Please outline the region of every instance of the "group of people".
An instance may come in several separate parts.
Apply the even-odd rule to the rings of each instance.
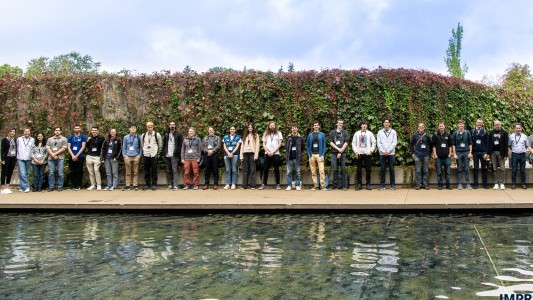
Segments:
[[[395,190],[395,151],[397,144],[397,133],[391,126],[390,120],[386,119],[376,136],[369,130],[367,121],[360,122],[360,128],[351,138],[345,129],[343,120],[337,120],[335,129],[331,130],[328,135],[322,132],[318,121],[313,122],[312,131],[305,137],[301,136],[297,124],[290,125],[290,133],[285,139],[275,122],[269,122],[261,137],[253,123],[247,123],[242,136],[237,133],[235,126],[231,126],[227,135],[217,136],[214,127],[209,127],[207,135],[200,140],[194,127],[189,128],[185,137],[176,129],[176,122],[170,122],[167,131],[162,135],[154,130],[154,123],[146,122],[146,131],[139,136],[135,125],[129,126],[129,133],[122,138],[118,136],[117,130],[112,127],[105,137],[99,134],[99,128],[93,125],[89,136],[84,135],[80,125],[74,126],[73,133],[68,139],[63,136],[61,127],[54,128],[54,136],[46,139],[41,132],[34,138],[28,128],[24,129],[23,135],[17,138],[13,128],[1,143],[1,194],[13,193],[9,188],[14,166],[18,166],[20,192],[30,192],[30,167],[33,168],[33,192],[43,191],[44,169],[48,165],[48,191],[62,191],[64,182],[64,163],[67,152],[72,190],[81,190],[85,166],[88,171],[90,183],[88,190],[115,190],[118,186],[118,161],[123,157],[125,168],[125,184],[121,190],[139,190],[138,173],[141,160],[144,167],[145,186],[141,189],[157,190],[157,160],[160,155],[165,161],[169,189],[178,190],[178,165],[183,164],[184,174],[184,189],[199,189],[199,168],[202,163],[205,168],[205,180],[202,189],[210,189],[210,176],[213,175],[213,189],[217,191],[219,183],[218,169],[220,152],[223,153],[226,172],[224,189],[236,189],[239,160],[242,165],[242,184],[240,189],[256,189],[256,173],[261,145],[264,151],[262,182],[258,189],[266,189],[270,170],[274,168],[276,189],[280,189],[280,149],[284,146],[287,169],[287,190],[293,189],[293,172],[296,191],[302,189],[301,174],[302,157],[308,155],[313,184],[311,190],[348,189],[346,158],[350,142],[357,163],[357,177],[356,190],[363,189],[362,170],[365,169],[365,189],[371,190],[371,170],[373,153],[378,149],[380,164],[380,190],[384,190],[387,167],[389,171],[390,190]],[[487,180],[487,167],[490,161],[495,172],[495,189],[505,189],[505,161],[511,155],[512,179],[512,188],[516,188],[516,174],[520,168],[522,188],[527,189],[525,177],[526,151],[533,153],[533,135],[529,137],[522,133],[522,124],[514,124],[514,132],[510,135],[502,128],[500,121],[494,121],[494,129],[490,132],[483,128],[483,119],[477,119],[475,128],[470,131],[465,130],[465,121],[457,121],[458,130],[451,134],[446,131],[444,122],[439,123],[437,132],[432,135],[426,132],[424,123],[418,124],[418,130],[411,136],[410,149],[415,163],[416,189],[429,189],[428,178],[428,165],[430,155],[435,159],[438,189],[452,189],[450,182],[450,169],[452,156],[457,162],[458,189],[470,189],[469,162],[473,158],[474,168],[473,188],[479,187],[478,174],[481,168],[482,188],[489,188]],[[326,188],[325,157],[328,146],[331,152],[332,181]],[[106,187],[102,186],[100,166],[103,162],[107,176]]]

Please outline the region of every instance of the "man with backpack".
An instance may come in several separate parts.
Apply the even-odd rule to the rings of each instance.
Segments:
[[[154,131],[154,124],[151,122],[147,122],[146,127],[147,131],[141,135],[141,139],[142,151],[144,168],[145,176],[145,185],[142,190],[152,189],[153,190],[157,190],[157,155],[161,152],[162,144],[162,139],[160,134]]]

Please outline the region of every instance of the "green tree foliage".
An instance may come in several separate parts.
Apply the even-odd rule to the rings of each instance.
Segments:
[[[93,58],[89,55],[85,55],[83,56],[76,52],[72,52],[70,53],[56,56],[52,59],[45,57],[40,57],[29,61],[26,72],[28,76],[40,75],[44,73],[72,74],[73,73],[97,73],[102,63],[98,62],[95,62]]]
[[[463,26],[458,22],[457,28],[452,30],[452,36],[449,40],[449,44],[444,60],[446,64],[449,74],[455,77],[460,78],[464,78],[468,70],[466,63],[461,68],[461,52],[462,46]]]
[[[0,77],[2,77],[8,75],[18,76],[22,76],[23,72],[23,71],[20,67],[16,66],[12,66],[8,64],[5,64],[0,66]]]
[[[512,63],[506,70],[504,75],[502,77],[501,85],[503,89],[507,91],[531,94],[533,93],[533,78],[530,67],[526,64],[522,65],[518,63]]]

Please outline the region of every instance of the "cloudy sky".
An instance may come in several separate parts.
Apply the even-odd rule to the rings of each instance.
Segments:
[[[495,76],[503,73],[511,62],[533,65],[533,6],[530,1],[471,0],[219,0],[180,1],[136,0],[123,1],[105,0],[80,1],[38,0],[0,0],[0,38],[0,64],[7,63],[25,68],[30,59],[42,56],[50,57],[75,51],[83,55],[88,54],[103,64],[101,70],[112,71],[127,69],[145,73],[162,70],[181,71],[188,65],[194,70],[203,71],[216,66],[240,69],[278,70],[282,66],[286,69],[289,62],[293,63],[296,70],[335,68],[351,69],[379,67],[425,69],[446,75],[446,67],[443,60],[452,29],[460,22],[464,28],[462,60],[469,66],[468,79],[479,81],[484,75]]]

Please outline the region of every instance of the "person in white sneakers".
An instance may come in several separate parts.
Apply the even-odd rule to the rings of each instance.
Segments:
[[[230,129],[230,133],[223,137],[223,144],[224,158],[226,173],[225,171],[226,181],[225,190],[230,189],[235,189],[237,180],[238,172],[238,168],[237,164],[240,157],[240,147],[242,143],[241,135],[236,134],[236,127],[231,125]]]
[[[493,122],[494,128],[489,134],[488,151],[487,153],[491,159],[494,171],[494,175],[495,183],[493,189],[496,190],[500,189],[505,191],[504,179],[505,181],[505,162],[508,157],[508,149],[509,137],[508,132],[503,129],[499,120]]]
[[[285,143],[286,156],[287,166],[287,186],[286,190],[289,191],[292,189],[292,174],[294,170],[296,177],[295,183],[295,187],[297,191],[301,190],[301,166],[302,156],[305,151],[305,143],[303,138],[298,132],[298,128],[296,124],[291,124],[291,134],[287,136]]]
[[[31,156],[31,149],[35,142],[34,138],[30,136],[30,128],[25,128],[23,132],[23,136],[17,138],[17,161],[20,189],[21,191],[26,193],[30,192],[29,181],[30,172],[32,159]]]
[[[52,192],[54,188],[55,182],[55,172],[57,171],[58,175],[57,188],[58,192],[62,191],[64,180],[64,165],[65,153],[68,147],[68,139],[61,135],[62,130],[59,126],[54,129],[54,136],[49,138],[46,144],[46,149],[48,153],[49,185],[48,192]]]
[[[2,166],[1,175],[1,190],[0,194],[11,194],[12,192],[9,188],[10,183],[14,168],[17,163],[17,154],[16,141],[15,137],[16,133],[15,129],[11,129],[6,137],[2,139],[1,146],[1,162]]]
[[[101,176],[100,172],[101,158],[101,153],[105,138],[99,134],[99,128],[94,125],[91,129],[91,136],[87,139],[86,148],[87,150],[86,163],[89,174],[91,185],[87,190],[93,190],[96,188],[99,192],[101,189]]]
[[[352,142],[352,148],[356,157],[357,163],[357,183],[356,190],[362,190],[362,168],[365,167],[366,181],[366,190],[371,190],[372,189],[370,184],[371,180],[371,176],[372,154],[376,147],[376,140],[372,132],[368,131],[368,122],[364,121],[359,124],[361,129],[354,134]]]

